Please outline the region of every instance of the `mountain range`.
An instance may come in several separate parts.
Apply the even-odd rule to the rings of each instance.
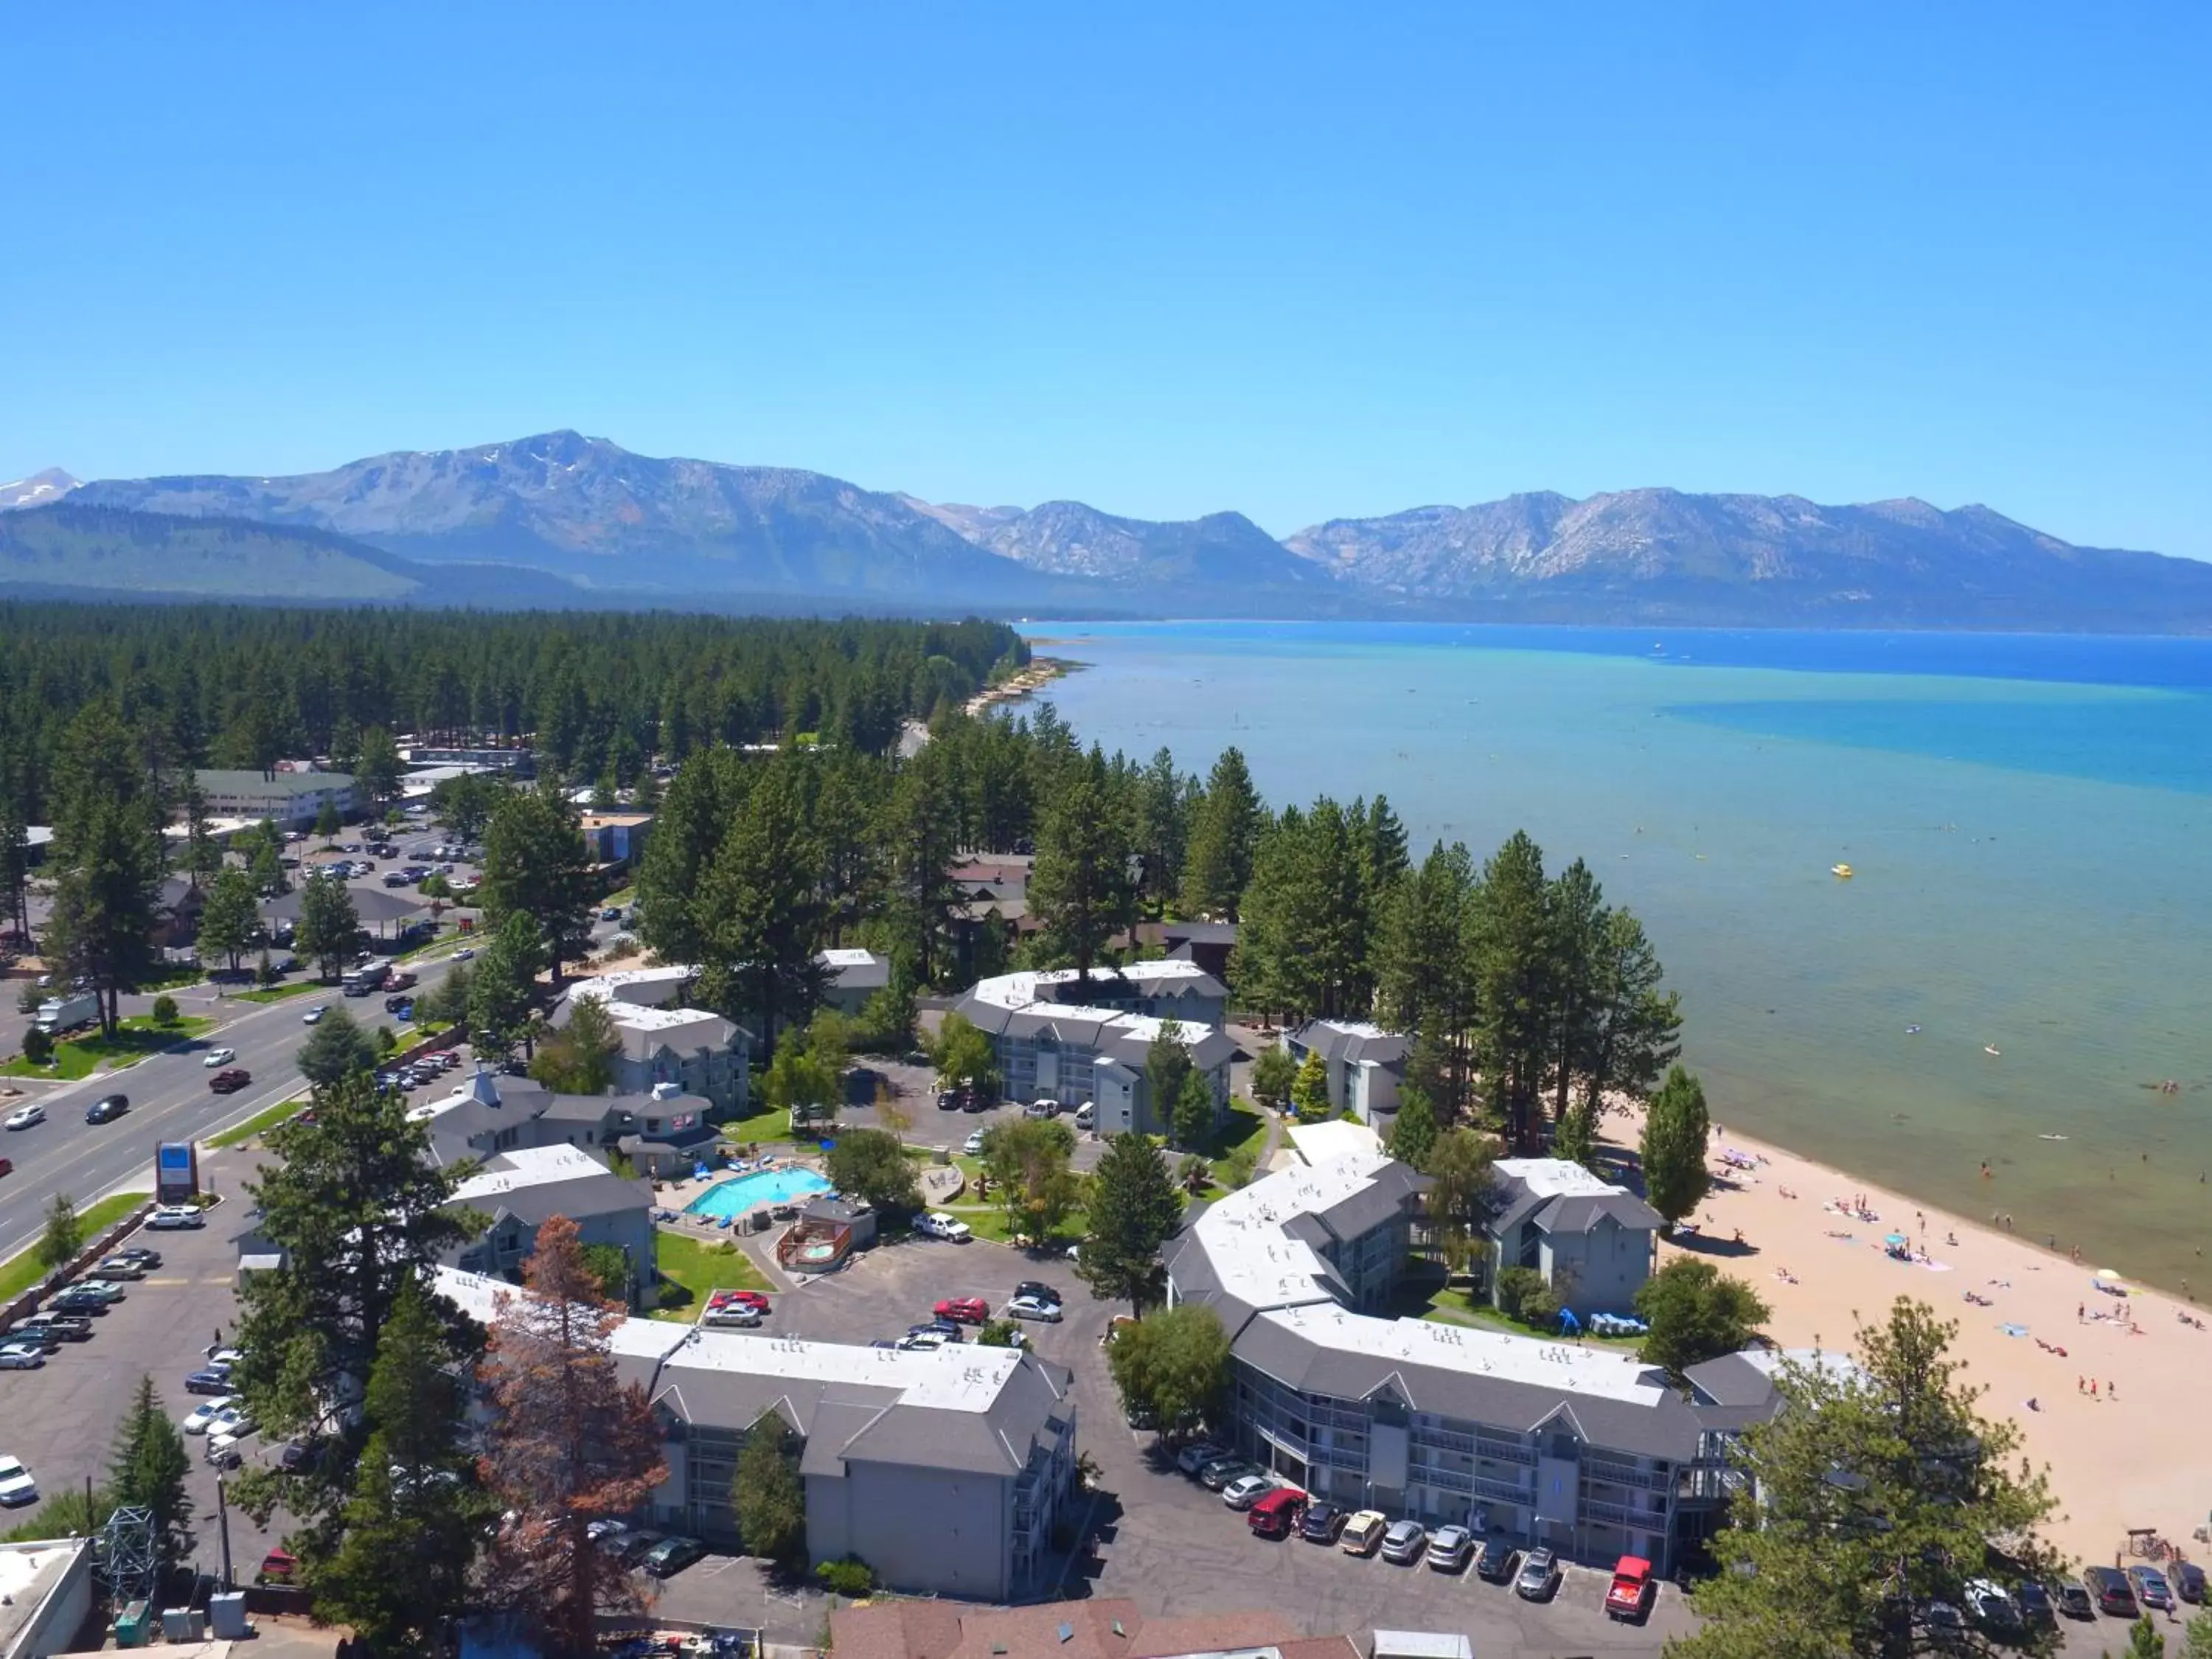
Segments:
[[[1073,501],[1028,508],[941,504],[800,470],[643,457],[603,440],[562,431],[471,449],[386,453],[319,473],[271,477],[190,476],[81,483],[57,469],[1,489],[0,584],[118,592],[447,603],[484,588],[501,597],[471,603],[986,610],[1003,613],[1371,617],[1592,623],[2194,632],[2212,630],[2212,563],[2069,544],[1976,505],[1947,512],[1915,499],[1826,507],[1801,498],[1632,489],[1577,500],[1552,492],[1324,522],[1279,540],[1235,511],[1174,523],[1119,517]]]

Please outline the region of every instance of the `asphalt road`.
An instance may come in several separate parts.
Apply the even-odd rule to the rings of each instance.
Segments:
[[[14,1160],[14,1172],[0,1179],[0,1260],[13,1254],[39,1235],[45,1207],[55,1193],[68,1193],[81,1206],[127,1182],[152,1186],[155,1146],[161,1141],[205,1138],[302,1090],[295,1057],[310,1031],[301,1017],[315,1006],[338,1003],[368,1026],[386,1022],[381,997],[347,1000],[336,985],[270,1005],[218,996],[216,988],[204,984],[173,992],[184,1014],[217,1018],[217,1029],[179,1048],[75,1083],[52,1085],[18,1079],[22,1094],[2,1103],[9,1110],[30,1103],[45,1106],[48,1119],[35,1127],[0,1135],[0,1153]],[[209,1049],[219,1046],[236,1050],[230,1065],[249,1070],[253,1083],[233,1095],[216,1095],[208,1085],[214,1071],[203,1064]],[[85,1123],[84,1110],[94,1099],[116,1091],[128,1096],[131,1109],[105,1126]],[[418,994],[440,981],[449,964],[441,958],[410,965],[419,975]]]

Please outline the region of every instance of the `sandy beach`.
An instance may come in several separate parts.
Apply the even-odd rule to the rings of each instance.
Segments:
[[[2193,1538],[2212,1511],[2212,1449],[2203,1433],[2212,1411],[2212,1331],[2184,1322],[2205,1315],[2189,1301],[2134,1285],[2125,1261],[2075,1262],[2067,1251],[1918,1204],[1754,1139],[1717,1127],[1711,1140],[1715,1187],[1699,1209],[1695,1237],[1660,1244],[1662,1261],[1693,1253],[1752,1284],[1772,1310],[1767,1331],[1783,1346],[1849,1347],[1856,1325],[1878,1322],[1900,1294],[1926,1302],[1959,1327],[1953,1352],[1967,1363],[1966,1380],[1984,1389],[1981,1412],[2019,1424],[2028,1459],[2048,1467],[2058,1506],[2049,1534],[2085,1562],[2112,1561],[2130,1528],[2153,1527],[2195,1559],[2212,1559],[2212,1547]],[[1641,1122],[1612,1117],[1607,1139],[1633,1147]],[[1986,1180],[1990,1212],[2005,1216],[2002,1175]],[[2125,1297],[2096,1288],[2100,1268],[2122,1274]],[[1914,1261],[1893,1258],[1884,1242],[1901,1233]],[[1743,1155],[1747,1170],[1725,1161],[1729,1151]]]

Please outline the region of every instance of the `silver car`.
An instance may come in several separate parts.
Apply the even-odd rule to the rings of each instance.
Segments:
[[[1427,1534],[1421,1523],[1408,1518],[1392,1522],[1385,1534],[1380,1551],[1384,1559],[1400,1565],[1409,1565],[1422,1559],[1427,1544]]]
[[[1526,1600],[1539,1601],[1547,1599],[1556,1588],[1559,1577],[1559,1567],[1554,1552],[1547,1548],[1530,1550],[1514,1583],[1516,1594]]]

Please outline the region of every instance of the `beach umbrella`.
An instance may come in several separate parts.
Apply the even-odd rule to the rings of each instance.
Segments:
[[[2114,1284],[2124,1282],[2124,1275],[2116,1270],[2104,1268],[2097,1270],[2094,1276],[2099,1281]]]
[[[1887,1236],[1885,1243],[1889,1245],[1904,1245],[1909,1242],[1905,1235],[1896,1232],[1893,1232]]]

